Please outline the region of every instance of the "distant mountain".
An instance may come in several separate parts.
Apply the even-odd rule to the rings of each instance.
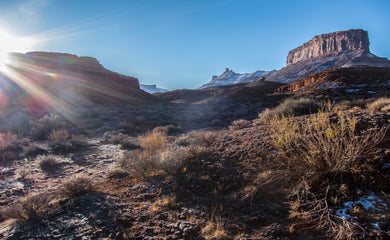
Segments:
[[[138,79],[113,72],[104,68],[95,58],[89,57],[81,57],[74,55],[62,53],[40,52],[31,52],[26,54],[16,53],[10,54],[10,63],[6,67],[6,71],[0,72],[1,84],[2,93],[6,95],[8,100],[6,105],[24,105],[54,108],[81,106],[86,106],[94,104],[102,105],[116,103],[132,103],[137,104],[156,100],[156,98],[140,89]]]
[[[199,88],[204,88],[212,86],[217,86],[256,81],[261,77],[265,77],[266,81],[274,81],[284,83],[292,83],[312,74],[317,73],[330,68],[341,68],[361,65],[379,67],[390,67],[390,60],[378,57],[371,53],[369,49],[369,42],[368,33],[361,29],[352,29],[347,31],[341,31],[315,36],[309,41],[289,52],[287,59],[286,67],[276,71],[258,71],[253,73],[237,74],[228,69],[222,74],[218,76],[214,76],[210,82],[203,85]]]
[[[160,88],[156,88],[158,87],[155,85],[140,84],[140,89],[141,89],[151,94],[156,93],[167,92],[168,90]]]
[[[222,86],[235,84],[252,82],[265,78],[270,75],[274,73],[274,71],[257,71],[253,73],[246,73],[242,74],[236,73],[231,70],[228,68],[226,68],[225,72],[218,76],[213,76],[211,81],[201,86],[200,89],[201,89],[214,86]]]

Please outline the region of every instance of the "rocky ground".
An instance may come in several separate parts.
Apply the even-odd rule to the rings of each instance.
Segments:
[[[305,230],[305,222],[301,219],[291,218],[291,200],[283,187],[271,188],[259,188],[256,181],[258,164],[265,160],[271,161],[278,156],[271,143],[268,125],[258,121],[234,125],[228,129],[201,134],[194,132],[182,135],[178,133],[167,138],[171,144],[178,144],[180,138],[186,139],[190,155],[171,171],[162,169],[141,177],[130,172],[113,172],[118,168],[125,154],[138,154],[136,147],[132,150],[124,148],[123,142],[111,136],[124,136],[135,145],[139,144],[135,138],[120,132],[112,132],[103,136],[85,137],[87,144],[71,153],[54,151],[48,140],[35,141],[36,153],[17,159],[2,167],[1,172],[0,204],[2,211],[0,227],[0,237],[6,239],[310,239],[327,238],[326,233],[316,230]],[[350,192],[343,202],[333,208],[339,215],[352,216],[362,229],[355,238],[387,239],[390,235],[389,198],[390,189],[383,181],[375,188],[362,186],[360,190]],[[49,207],[32,219],[12,219],[3,211],[34,193],[51,194]],[[390,126],[390,114],[363,110],[349,112],[358,119],[357,127],[360,128]],[[91,180],[93,187],[88,192],[70,197],[60,195],[58,189],[73,176],[82,176]],[[390,168],[389,138],[376,149],[375,165],[388,180]],[[55,169],[48,171],[43,170],[37,155],[44,155],[52,153],[56,161]],[[351,213],[351,209],[361,209],[356,213]]]

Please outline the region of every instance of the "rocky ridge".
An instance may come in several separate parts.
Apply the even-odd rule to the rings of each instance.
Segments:
[[[247,83],[256,81],[262,78],[266,78],[267,76],[271,75],[276,71],[257,71],[253,73],[246,73],[242,74],[236,73],[227,67],[224,72],[220,75],[216,76],[217,75],[213,76],[211,81],[201,86],[200,89],[201,89],[214,86],[220,86],[236,84],[243,83]]]
[[[388,93],[390,86],[390,68],[380,67],[354,66],[355,67],[345,68],[328,69],[318,73],[310,75],[298,81],[288,85],[284,85],[275,91],[279,93],[304,92],[308,92],[318,90],[323,90],[334,89],[339,92],[343,90],[349,93],[353,93],[368,94],[368,96],[374,94],[378,95],[379,92],[382,92],[384,96]]]

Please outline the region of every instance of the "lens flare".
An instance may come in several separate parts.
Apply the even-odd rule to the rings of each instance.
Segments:
[[[0,29],[0,70],[4,70],[6,67],[10,62],[9,53],[12,52],[24,52],[28,51],[32,49],[34,44],[34,40],[30,37],[18,37],[11,34],[7,31],[3,29]]]

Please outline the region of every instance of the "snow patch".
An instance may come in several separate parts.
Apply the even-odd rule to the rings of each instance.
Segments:
[[[363,208],[367,210],[371,209],[377,211],[383,211],[383,209],[388,207],[386,203],[372,192],[371,193],[370,195],[361,197],[359,200],[346,202],[342,205],[345,207],[337,210],[336,211],[336,215],[348,221],[352,217],[346,212],[354,207],[352,206],[356,204],[361,204]]]
[[[357,92],[362,90],[360,89],[348,89],[345,91],[350,92]]]
[[[201,89],[214,86],[222,86],[235,84],[244,83],[248,83],[253,82],[259,80],[260,77],[266,77],[274,73],[275,71],[276,70],[270,71],[258,71],[251,73],[244,73],[242,74],[236,73],[231,70],[227,69],[225,72],[218,76],[213,76],[211,81],[201,86],[199,89]]]
[[[315,89],[326,89],[333,88],[331,89],[343,87],[336,82],[326,82],[324,83],[320,86]]]

